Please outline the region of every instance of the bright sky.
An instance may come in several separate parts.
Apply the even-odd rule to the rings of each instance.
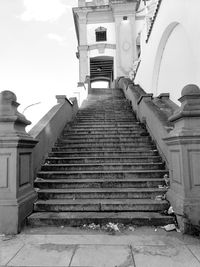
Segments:
[[[77,48],[77,43],[72,13],[72,7],[77,5],[77,0],[0,0],[0,91],[7,90],[13,91],[17,96],[17,101],[21,104],[19,110],[23,111],[26,106],[38,102],[42,103],[25,110],[25,116],[34,123],[39,120],[44,113],[55,103],[55,95],[64,94],[71,97],[73,89],[75,89],[78,81],[78,61],[75,55]]]

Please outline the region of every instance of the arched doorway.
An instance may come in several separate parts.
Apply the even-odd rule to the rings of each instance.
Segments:
[[[113,80],[113,70],[114,66],[113,61],[113,57],[107,56],[99,56],[101,57],[96,57],[90,58],[90,78],[91,84],[94,84],[96,82],[103,82],[108,84],[108,87],[110,87],[110,85]]]

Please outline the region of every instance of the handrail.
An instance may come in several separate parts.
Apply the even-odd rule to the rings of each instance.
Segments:
[[[124,92],[125,96],[129,101],[137,117],[141,123],[145,123],[147,129],[152,138],[156,144],[160,154],[168,166],[169,159],[168,161],[167,147],[163,139],[165,137],[168,135],[169,131],[173,129],[173,123],[168,121],[168,119],[175,111],[179,107],[169,99],[169,94],[162,94],[157,97],[153,97],[153,94],[149,94],[144,91],[139,85],[135,85],[130,79],[122,77],[116,81],[118,88],[121,88]]]
[[[33,167],[34,171],[34,175],[36,178],[36,174],[48,153],[49,153],[52,147],[62,132],[65,126],[68,122],[72,121],[77,112],[78,108],[77,102],[76,98],[70,99],[68,100],[65,95],[59,95],[55,97],[57,98],[58,103],[49,111],[47,113],[29,132],[29,135],[33,137],[34,139],[38,140],[38,144],[35,147],[33,152],[34,158]]]

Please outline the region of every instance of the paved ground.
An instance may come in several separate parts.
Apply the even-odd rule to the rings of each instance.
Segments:
[[[137,228],[133,231],[127,231],[113,235],[104,232],[64,228],[45,228],[25,230],[20,234],[16,236],[0,236],[0,266],[18,266],[25,267],[29,266],[33,267],[37,266],[94,267],[178,267],[200,267],[200,239],[188,236],[175,232],[166,232],[162,229],[148,228]]]

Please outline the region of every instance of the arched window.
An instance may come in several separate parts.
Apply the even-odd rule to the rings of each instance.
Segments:
[[[107,39],[107,29],[103,27],[100,27],[95,30],[96,36],[96,42],[106,41]]]

